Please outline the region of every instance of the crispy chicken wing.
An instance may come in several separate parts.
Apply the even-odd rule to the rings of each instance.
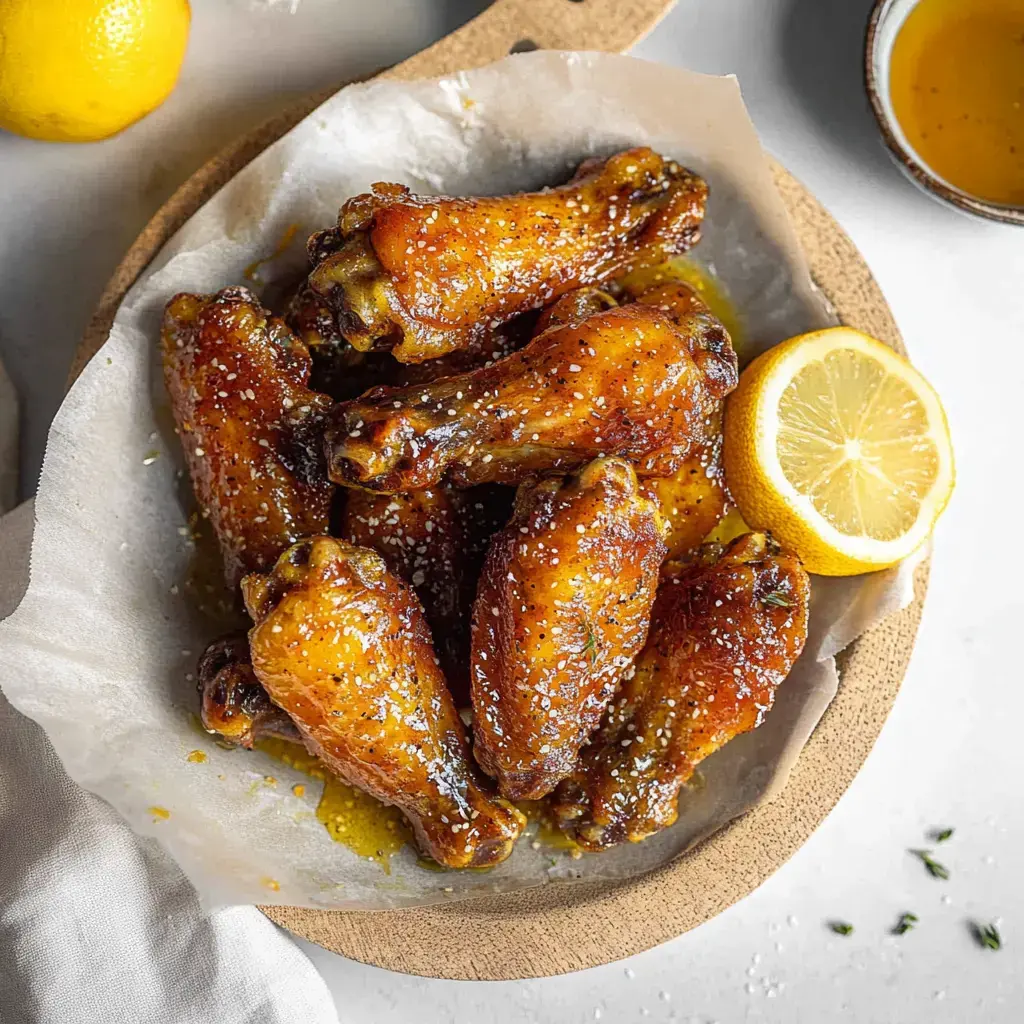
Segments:
[[[605,453],[628,457],[643,475],[668,476],[711,439],[723,397],[737,385],[737,363],[725,330],[712,315],[700,312],[683,317],[679,325],[650,305],[636,304],[602,311],[581,322],[551,327],[517,352],[490,366],[414,388],[377,388],[357,400],[336,406],[326,436],[330,475],[335,481],[386,491],[408,491],[436,484],[445,474],[459,486],[488,481],[513,484],[540,470],[575,468]]]
[[[644,492],[658,504],[666,530],[665,539],[668,547],[667,560],[674,561],[685,558],[695,552],[724,515],[728,502],[721,457],[722,444],[721,417],[719,413],[716,417],[717,429],[709,441],[683,462],[679,469],[670,477],[648,478],[643,481]]]
[[[446,867],[481,867],[499,863],[509,854],[525,820],[515,808],[493,795],[473,767],[462,724],[440,672],[420,605],[408,587],[389,572],[379,554],[327,537],[318,537],[296,544],[282,555],[270,573],[247,575],[242,585],[247,607],[255,623],[249,637],[254,671],[273,700],[290,714],[310,750],[347,782],[404,811],[423,850]]]
[[[339,330],[357,349],[391,348],[400,362],[417,362],[470,346],[518,313],[543,306],[579,285],[598,283],[615,274],[686,251],[698,240],[708,189],[702,179],[647,148],[635,148],[603,160],[587,160],[568,184],[539,192],[498,197],[460,198],[413,195],[402,185],[377,183],[371,192],[348,200],[340,211],[338,227],[310,238],[310,256],[317,262],[309,281],[334,311]]]
[[[361,352],[344,339],[337,330],[332,313],[322,298],[310,288],[307,280],[301,283],[288,302],[284,320],[308,348],[312,361],[309,383],[313,390],[327,394],[338,402],[356,397],[373,386],[393,382],[398,364],[385,352]]]
[[[304,536],[326,531],[332,486],[326,478],[321,437],[330,399],[307,388],[310,366],[308,351],[281,320],[270,315],[245,288],[228,288],[214,295],[178,294],[166,306],[162,330],[164,375],[198,503],[216,533],[229,586],[234,586],[245,572],[266,569],[289,544]]]
[[[351,490],[347,495],[339,534],[350,543],[376,550],[384,559],[390,571],[412,586],[423,606],[441,665],[458,703],[464,707],[468,681],[469,611],[475,587],[469,532],[471,527],[468,492],[458,492],[444,484],[405,494],[388,494]]]
[[[649,479],[645,481],[647,492],[658,504],[667,527],[668,561],[684,558],[694,552],[724,515],[728,503],[721,457],[722,446],[721,415],[721,409],[715,414],[707,442],[699,448],[669,477]],[[690,285],[680,280],[670,280],[627,293],[629,299],[653,306],[668,315],[679,327],[691,313],[711,313],[705,302]]]
[[[198,688],[201,700],[201,722],[207,730],[220,736],[225,743],[250,748],[261,738],[274,737],[301,743],[298,731],[286,713],[272,703],[253,672],[247,635],[243,632],[218,638],[206,648],[198,663]]]
[[[510,799],[540,799],[573,770],[582,744],[595,728],[621,676],[643,644],[665,547],[660,536],[661,524],[654,504],[640,493],[634,469],[622,459],[595,460],[573,479],[550,478],[520,487],[512,519],[491,544],[479,584],[473,617],[471,673],[474,718],[474,754],[484,770],[498,779],[500,791]]]
[[[576,772],[557,789],[552,806],[562,825],[584,849],[597,851],[626,840],[635,842],[675,823],[680,789],[701,761],[736,736],[759,726],[773,704],[776,690],[789,673],[804,644],[807,631],[809,580],[796,558],[779,552],[763,534],[748,534],[736,539],[717,562],[698,565],[661,587],[653,610],[648,641],[590,745],[584,749]]]

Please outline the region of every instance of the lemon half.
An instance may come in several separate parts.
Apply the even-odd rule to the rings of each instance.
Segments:
[[[887,567],[901,561],[924,543],[949,500],[954,482],[954,461],[946,416],[936,392],[906,360],[877,340],[851,328],[837,327],[794,337],[763,354],[743,371],[737,390],[726,400],[724,458],[728,486],[745,520],[754,528],[768,531],[802,559],[809,572],[843,577]]]

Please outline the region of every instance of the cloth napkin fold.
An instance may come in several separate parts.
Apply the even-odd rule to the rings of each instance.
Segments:
[[[253,907],[233,907],[207,916],[201,909],[193,889],[172,860],[153,841],[137,837],[107,804],[70,781],[41,729],[13,709],[0,693],[0,1024],[337,1024],[338,1016],[325,983],[299,948]],[[12,613],[27,586],[33,519],[30,502],[0,519],[0,620]]]

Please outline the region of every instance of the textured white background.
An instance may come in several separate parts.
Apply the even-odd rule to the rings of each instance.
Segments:
[[[342,1021],[572,1024],[577,1021],[822,1022],[1019,1022],[1024,1016],[1024,806],[1019,788],[1024,760],[1018,722],[1024,676],[1016,649],[1024,611],[1018,580],[1024,566],[1012,516],[1024,498],[1017,439],[1024,366],[1024,230],[971,221],[939,207],[904,181],[886,159],[862,95],[859,53],[868,0],[681,0],[674,13],[635,51],[641,56],[715,73],[736,72],[764,143],[828,206],[864,253],[884,289],[917,362],[946,398],[959,460],[959,490],[940,528],[925,620],[904,689],[870,760],[836,811],[791,862],[752,896],[697,931],[630,961],[559,979],[489,984],[435,982],[389,974],[306,947],[335,993]],[[60,147],[0,136],[0,350],[24,402],[23,491],[31,493],[49,420],[59,401],[71,352],[108,273],[154,209],[204,158],[298,94],[402,58],[485,7],[483,0],[291,0],[198,0],[184,80],[166,107],[115,140],[98,146]],[[949,882],[933,881],[905,851],[937,823],[958,829],[940,855],[953,874]],[[978,950],[967,935],[966,920],[1001,918],[1005,947],[999,954]],[[897,940],[886,932],[904,909],[921,917],[917,930]],[[834,937],[822,924],[830,916],[854,922],[854,936]]]

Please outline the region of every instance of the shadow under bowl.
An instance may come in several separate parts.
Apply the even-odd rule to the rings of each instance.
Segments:
[[[896,38],[905,20],[920,0],[876,0],[870,15],[867,29],[864,59],[865,84],[869,100],[883,138],[892,156],[903,171],[916,185],[943,203],[969,214],[999,222],[1024,226],[1024,207],[996,203],[978,197],[959,189],[934,172],[922,159],[908,141],[895,114],[889,92],[889,68]]]

